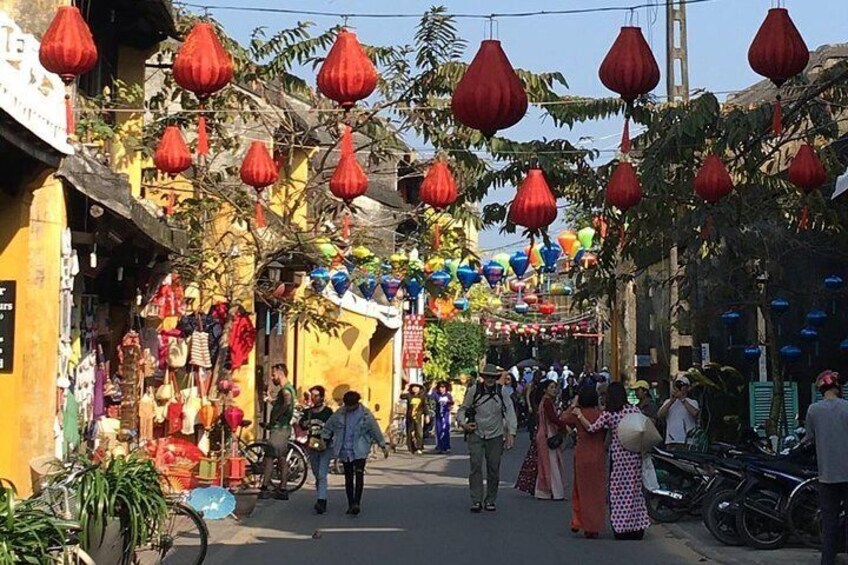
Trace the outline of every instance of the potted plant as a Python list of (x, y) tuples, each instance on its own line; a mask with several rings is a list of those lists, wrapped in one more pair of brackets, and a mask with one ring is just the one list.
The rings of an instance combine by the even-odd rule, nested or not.
[(43, 502), (35, 498), (21, 501), (16, 499), (16, 491), (12, 485), (0, 490), (0, 565), (8, 565), (20, 563), (30, 563), (37, 564), (51, 562), (57, 551), (61, 551), (68, 538), (71, 524), (57, 518), (43, 507)]

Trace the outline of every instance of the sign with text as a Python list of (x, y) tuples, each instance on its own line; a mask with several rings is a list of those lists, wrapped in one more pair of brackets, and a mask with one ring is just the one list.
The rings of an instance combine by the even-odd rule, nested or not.
[(16, 281), (0, 281), (0, 373), (11, 373), (13, 369), (16, 297)]
[(422, 315), (408, 315), (404, 317), (403, 334), (403, 369), (419, 369), (423, 367), (424, 359), (424, 339), (425, 317)]

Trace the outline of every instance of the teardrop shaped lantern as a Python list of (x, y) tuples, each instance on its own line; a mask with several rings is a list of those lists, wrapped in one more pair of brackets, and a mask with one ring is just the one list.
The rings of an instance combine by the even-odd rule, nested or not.
[[(192, 163), (191, 155), (178, 126), (167, 126), (158, 145), (153, 158), (154, 164), (159, 170), (173, 178), (188, 169)], [(171, 189), (168, 196), (168, 202), (165, 215), (172, 216), (176, 202), (175, 190)]]
[(501, 283), (506, 274), (506, 270), (500, 262), (494, 260), (491, 260), (484, 265), (482, 271), (483, 276), (491, 288), (494, 288)]
[(74, 114), (71, 99), (71, 85), (75, 78), (90, 71), (96, 65), (98, 54), (91, 31), (77, 7), (71, 6), (60, 6), (47, 30), (42, 38), (39, 49), (39, 59), (44, 69), (59, 75), (66, 86), (65, 102), (66, 110), (66, 129), (69, 136), (73, 134), (75, 129)]
[(253, 187), (257, 191), (255, 210), (256, 227), (265, 227), (265, 222), (261, 198), (261, 194), (264, 188), (274, 184), (279, 179), (279, 171), (265, 143), (258, 141), (253, 141), (250, 146), (241, 166), (240, 173), (241, 180), (246, 184)]
[(429, 283), (432, 285), (433, 291), (432, 293), (436, 296), (441, 296), (442, 294), (447, 288), (451, 281), (452, 277), (448, 272), (441, 270), (436, 270), (428, 278)]
[(349, 273), (343, 269), (339, 269), (332, 274), (330, 278), (330, 282), (334, 290), (339, 297), (343, 297), (349, 289), (351, 285), (351, 281)]
[(343, 28), (339, 33), (333, 45), (322, 64), (317, 76), (317, 88), (321, 94), (334, 101), (347, 111), (359, 101), (368, 97), (374, 90), (377, 84), (378, 76), (376, 68), (357, 39), (356, 34)]
[[(350, 126), (344, 125), (340, 141), (340, 147), (341, 157), (329, 181), (329, 187), (332, 194), (343, 201), (348, 207), (354, 199), (365, 194), (369, 183), (368, 178), (356, 157), (353, 144), (353, 134)], [(346, 241), (349, 237), (350, 223), (350, 213), (348, 210), (343, 220), (343, 237)]]
[(383, 293), (386, 299), (391, 302), (395, 299), (402, 282), (399, 278), (393, 275), (387, 275), (382, 275), (380, 285)]
[(330, 282), (330, 274), (328, 270), (322, 267), (319, 267), (312, 270), (309, 275), (313, 291), (319, 294), (321, 294)]
[(479, 270), (476, 268), (466, 264), (459, 267), (456, 275), (459, 282), (464, 291), (466, 292), (474, 285), (479, 282), (481, 276)]
[[(201, 110), (205, 109), (205, 102), (212, 95), (225, 87), (233, 78), (234, 69), (232, 60), (216, 35), (215, 29), (210, 23), (200, 22), (195, 24), (176, 54), (173, 65), (173, 77), (179, 86), (194, 93), (200, 102)], [(205, 113), (201, 111), (198, 123), (197, 152), (200, 156), (209, 153), (209, 144)]]
[(734, 186), (733, 182), (726, 168), (718, 156), (711, 154), (706, 157), (702, 166), (698, 172), (694, 180), (694, 189), (696, 193), (708, 203), (713, 204), (717, 202), (727, 195), (733, 190)]
[(499, 41), (495, 40), (484, 40), (474, 58), (456, 87), (451, 100), (451, 109), (457, 120), (466, 126), (481, 131), (486, 137), (491, 137), (499, 130), (507, 129), (520, 121), (526, 113), (528, 106), (528, 98), (523, 84), (513, 68)]
[(540, 247), (540, 253), (545, 271), (551, 273), (556, 272), (557, 263), (562, 253), (561, 247), (555, 243), (551, 242)]
[(643, 194), (635, 169), (631, 163), (626, 161), (619, 162), (610, 179), (606, 192), (606, 202), (624, 212), (636, 205), (641, 201)]
[(789, 167), (787, 173), (788, 179), (803, 192), (806, 194), (815, 190), (825, 183), (827, 179), (827, 173), (821, 161), (814, 150), (810, 145), (805, 143), (801, 145), (797, 153)]
[(599, 76), (603, 84), (609, 89), (617, 93), (627, 105), (621, 148), (622, 153), (630, 153), (629, 120), (633, 102), (639, 97), (648, 93), (658, 85), (660, 78), (660, 70), (652, 51), (644, 37), (640, 27), (624, 26), (603, 61), (599, 69)]
[[(748, 61), (754, 71), (770, 80), (779, 88), (787, 81), (805, 69), (810, 57), (808, 48), (785, 8), (771, 8), (748, 50)], [(782, 134), (782, 107), (780, 94), (777, 95), (773, 121), (773, 132), (776, 136)]]
[[(429, 168), (419, 190), (419, 197), (422, 202), (433, 207), (438, 213), (457, 201), (458, 194), (456, 182), (447, 163), (439, 159), (434, 162)], [(437, 216), (434, 222), (434, 241), (433, 248), (438, 249), (441, 245), (441, 227)]]
[(541, 169), (535, 168), (530, 170), (518, 190), (516, 196), (511, 205), (508, 216), (509, 221), (514, 224), (522, 226), (532, 231), (547, 227), (556, 219), (557, 213), (556, 200), (547, 182)]
[(510, 266), (515, 274), (519, 279), (523, 277), (527, 270), (530, 262), (528, 254), (522, 251), (517, 251), (510, 256), (509, 262)]
[(368, 273), (359, 281), (358, 287), (363, 297), (367, 300), (371, 300), (375, 293), (378, 285), (376, 277), (372, 273)]

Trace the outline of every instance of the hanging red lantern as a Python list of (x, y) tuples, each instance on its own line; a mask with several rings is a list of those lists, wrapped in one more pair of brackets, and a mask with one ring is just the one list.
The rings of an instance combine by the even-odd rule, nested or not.
[(264, 213), (261, 200), (261, 194), (264, 188), (274, 184), (279, 179), (279, 170), (265, 143), (258, 141), (253, 141), (247, 152), (240, 169), (240, 176), (243, 182), (256, 190), (257, 194), (255, 208), (255, 219), (257, 227), (265, 227)]
[[(340, 199), (348, 206), (356, 198), (365, 194), (368, 187), (368, 179), (363, 169), (357, 160), (353, 144), (353, 136), (352, 129), (346, 125), (342, 132), (340, 143), (341, 156), (328, 184), (333, 195)], [(343, 221), (343, 239), (348, 240), (350, 229), (350, 215), (349, 210)]]
[(530, 230), (537, 230), (548, 226), (556, 219), (557, 213), (556, 199), (547, 182), (541, 169), (535, 168), (529, 170), (527, 176), (519, 188), (510, 208), (508, 216), (509, 221), (517, 225), (522, 226)]
[(538, 309), (541, 315), (546, 317), (551, 315), (556, 311), (556, 306), (552, 303), (546, 303), (548, 302), (539, 304)]
[(224, 409), (223, 414), (224, 419), (231, 431), (236, 432), (244, 419), (244, 411), (235, 405), (231, 405)]
[[(422, 202), (431, 206), (439, 213), (457, 200), (458, 194), (455, 180), (447, 163), (439, 159), (430, 166), (419, 190), (419, 197)], [(438, 249), (441, 244), (441, 227), (437, 217), (434, 226), (434, 248)]]
[(471, 128), (481, 131), (485, 136), (490, 137), (500, 130), (506, 129), (518, 123), (526, 113), (528, 106), (528, 98), (523, 84), (510, 63), (498, 40), (484, 40), (481, 44), (480, 48), (454, 91), (451, 102), (451, 108), (454, 115), (459, 122)]
[(317, 76), (317, 87), (320, 93), (339, 104), (343, 108), (347, 110), (354, 106), (357, 101), (367, 98), (375, 89), (378, 78), (377, 70), (358, 41), (355, 33), (342, 29), (339, 33), (333, 45), (322, 64)]
[(621, 151), (626, 154), (630, 152), (629, 120), (633, 102), (639, 97), (648, 93), (658, 85), (660, 78), (660, 70), (652, 51), (644, 37), (640, 27), (624, 26), (599, 68), (599, 76), (603, 84), (609, 89), (619, 94), (626, 104), (624, 129), (622, 137)]
[[(785, 8), (771, 8), (749, 48), (748, 56), (749, 64), (756, 73), (769, 79), (779, 88), (792, 77), (800, 73), (806, 68), (810, 57), (808, 48)], [(782, 133), (782, 109), (781, 98), (778, 93), (773, 120), (773, 134), (777, 136)]]
[[(207, 98), (225, 87), (232, 80), (234, 70), (232, 60), (217, 37), (214, 27), (210, 23), (198, 22), (191, 30), (175, 56), (173, 66), (173, 77), (179, 86), (194, 93), (200, 102), (203, 111)], [(201, 112), (198, 124), (197, 153), (205, 156), (209, 151), (209, 145), (205, 114)]]
[(821, 161), (814, 150), (810, 145), (806, 144), (801, 145), (797, 153), (789, 167), (787, 173), (789, 181), (796, 186), (803, 192), (807, 194), (817, 189), (827, 181), (827, 173)]
[(620, 161), (616, 167), (609, 182), (606, 193), (606, 202), (624, 212), (636, 205), (641, 201), (643, 194), (635, 169), (631, 163), (626, 161)]
[[(192, 161), (190, 152), (178, 127), (174, 126), (167, 126), (158, 145), (153, 158), (154, 164), (159, 170), (173, 178), (188, 169), (191, 165)], [(176, 194), (172, 188), (168, 196), (168, 203), (166, 209), (166, 215), (172, 215), (176, 201)]]
[(85, 74), (95, 66), (98, 55), (96, 46), (89, 27), (83, 18), (78, 8), (73, 6), (60, 6), (42, 39), (39, 50), (39, 59), (44, 69), (59, 75), (66, 86), (65, 104), (66, 108), (66, 127), (68, 135), (73, 135), (75, 128), (73, 107), (71, 101), (71, 85), (77, 76)]
[(698, 172), (694, 180), (694, 189), (696, 193), (708, 203), (713, 204), (717, 202), (729, 194), (733, 190), (734, 186), (733, 182), (726, 168), (718, 156), (711, 154), (706, 157), (702, 166)]

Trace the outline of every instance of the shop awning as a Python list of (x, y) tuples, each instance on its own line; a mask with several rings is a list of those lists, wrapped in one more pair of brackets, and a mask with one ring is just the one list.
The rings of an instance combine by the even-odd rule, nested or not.
[(116, 215), (129, 221), (141, 232), (155, 243), (171, 251), (180, 251), (186, 248), (188, 240), (187, 235), (184, 231), (172, 228), (156, 217), (131, 195), (131, 188), (127, 179), (99, 162), (83, 148), (77, 148), (76, 153), (65, 158), (57, 171), (56, 176), (63, 179), (73, 188), (109, 210)]

